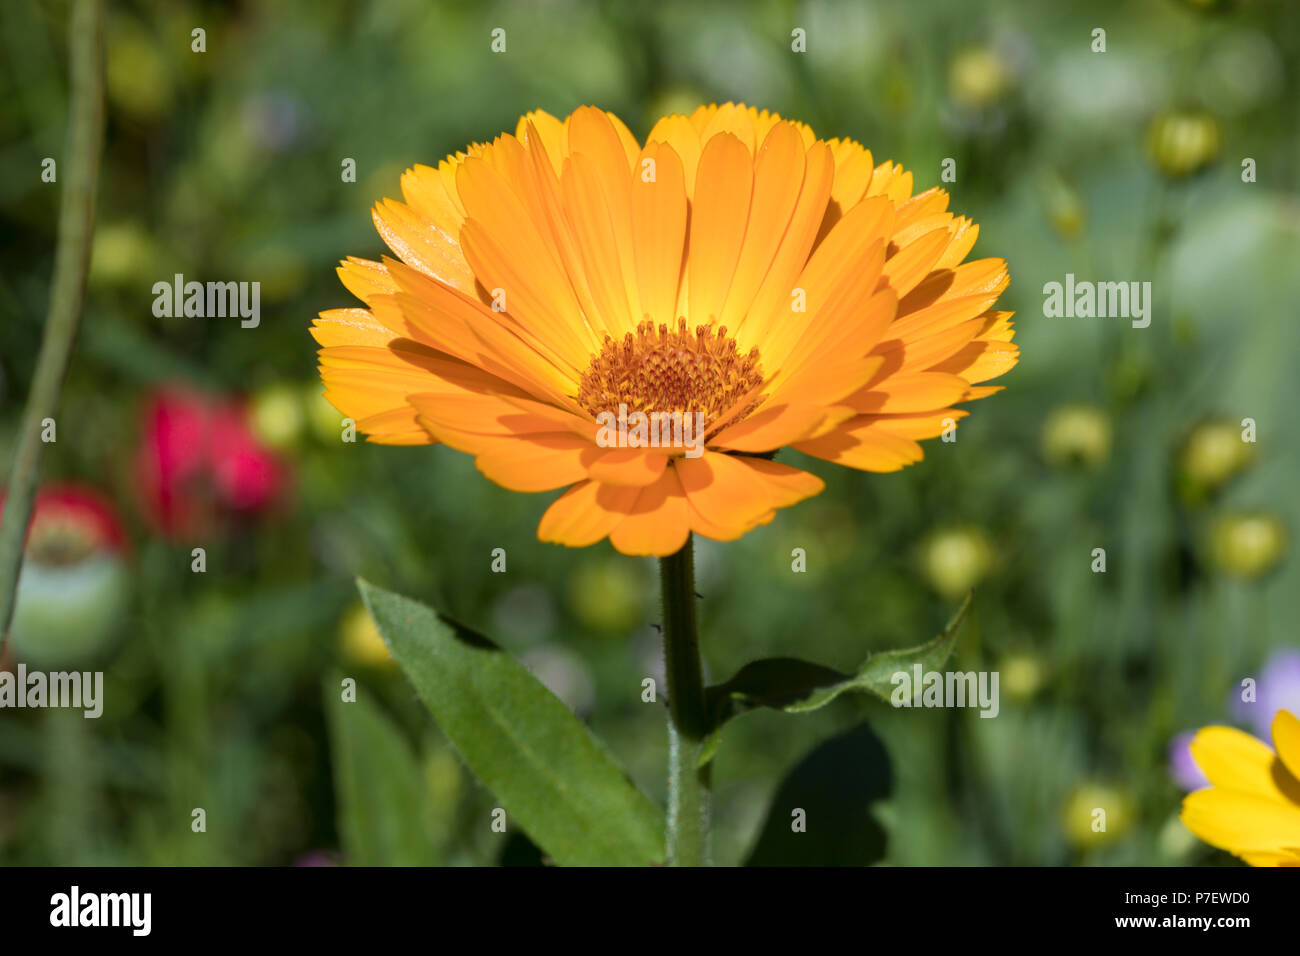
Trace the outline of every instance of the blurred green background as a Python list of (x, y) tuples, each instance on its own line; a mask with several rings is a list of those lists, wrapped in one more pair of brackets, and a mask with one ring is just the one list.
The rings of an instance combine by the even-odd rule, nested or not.
[[(88, 303), (43, 479), (98, 488), (126, 525), (127, 602), (107, 635), (65, 666), (105, 672), (105, 714), (95, 721), (64, 711), (0, 711), (0, 864), (273, 864), (317, 862), (535, 862), (526, 840), (491, 832), (492, 799), (458, 762), (359, 612), (353, 576), (427, 600), (517, 652), (606, 739), (644, 791), (663, 800), (666, 736), (662, 706), (641, 703), (641, 680), (660, 671), (655, 564), (601, 546), (573, 551), (537, 542), (536, 522), (554, 496), (508, 493), (479, 476), (468, 457), (445, 448), (393, 448), (340, 441), (339, 416), (321, 401), (309, 324), (316, 311), (354, 304), (332, 271), (341, 256), (385, 253), (367, 210), (397, 190), (401, 170), (497, 135), (538, 106), (560, 115), (588, 102), (617, 112), (640, 137), (660, 114), (733, 98), (808, 122), (821, 137), (849, 136), (914, 171), (918, 190), (939, 184), (944, 159), (956, 160), (951, 207), (982, 227), (974, 255), (1007, 258), (1022, 360), (949, 443), (927, 442), (925, 461), (893, 476), (868, 475), (781, 453), (825, 478), (827, 491), (734, 543), (697, 542), (704, 656), (716, 681), (758, 656), (798, 656), (850, 670), (871, 650), (916, 644), (938, 632), (969, 586), (977, 596), (952, 667), (1000, 672), (1001, 712), (904, 710), (848, 698), (806, 717), (756, 711), (729, 725), (716, 766), (715, 859), (744, 861), (784, 774), (821, 741), (868, 719), (893, 760), (893, 793), (869, 809), (889, 835), (884, 861), (896, 864), (1164, 864), (1232, 862), (1181, 829), (1169, 744), (1178, 732), (1235, 718), (1229, 699), (1295, 638), (1300, 596), (1290, 535), (1300, 518), (1296, 488), (1300, 273), (1300, 11), (1288, 3), (1149, 0), (1068, 5), (1029, 2), (430, 3), (423, 0), (199, 3), (113, 2), (107, 25), (108, 124)], [(0, 248), (0, 461), (8, 465), (46, 310), (60, 185), (40, 181), (41, 159), (62, 155), (66, 109), (66, 4), (23, 2), (0, 6)], [(276, 494), (223, 512), (201, 468), (180, 487), (214, 517), (198, 529), (160, 526), (158, 491), (140, 480), (151, 397), (181, 382), (245, 417), (256, 453), (276, 456)], [(369, 749), (330, 721), (338, 673), (355, 677), (376, 707), (376, 733), (399, 755), (419, 838), (400, 840), (366, 817)], [(1154, 283), (1153, 322), (1043, 317), (1042, 286), (1066, 277)], [(262, 321), (155, 318), (151, 287), (173, 277), (261, 282)], [(108, 620), (95, 595), (54, 593), (55, 608)], [(508, 572), (489, 573), (493, 548), (506, 549)], [(492, 28), (506, 29), (507, 53), (489, 51)], [(191, 572), (191, 548), (206, 548), (206, 573)], [(807, 573), (791, 573), (794, 547), (807, 550)], [(1091, 831), (1093, 807), (1107, 809), (1107, 832)], [(1257, 443), (1241, 443), (1242, 419), (1256, 421)], [(791, 52), (793, 28), (806, 30), (807, 53)], [(356, 183), (340, 181), (343, 159), (356, 159)], [(1093, 548), (1106, 548), (1106, 573), (1092, 572)], [(206, 833), (191, 831), (194, 807), (206, 809)], [(191, 51), (193, 29), (206, 30), (206, 53)], [(1106, 30), (1106, 53), (1092, 52), (1094, 28)], [(1254, 159), (1258, 181), (1242, 182), (1243, 159)]]

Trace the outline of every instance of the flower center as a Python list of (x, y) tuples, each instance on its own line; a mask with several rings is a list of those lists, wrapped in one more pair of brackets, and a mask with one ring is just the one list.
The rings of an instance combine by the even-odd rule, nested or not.
[[(627, 412), (701, 414), (706, 429), (764, 381), (757, 348), (742, 356), (734, 339), (727, 336), (727, 327), (697, 326), (693, 334), (688, 332), (685, 318), (679, 318), (677, 330), (671, 332), (667, 324), (644, 320), (620, 342), (607, 336), (599, 354), (594, 356), (580, 383), (577, 401), (594, 416), (607, 411), (619, 417), (622, 408)], [(727, 424), (736, 423), (748, 415), (763, 397), (755, 394), (742, 410), (728, 419)]]

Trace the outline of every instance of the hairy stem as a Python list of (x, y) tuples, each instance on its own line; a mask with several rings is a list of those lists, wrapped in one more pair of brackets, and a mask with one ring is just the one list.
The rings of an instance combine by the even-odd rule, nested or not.
[(669, 866), (697, 866), (709, 864), (710, 788), (711, 763), (702, 768), (697, 765), (709, 729), (696, 624), (693, 555), (693, 543), (689, 536), (681, 551), (660, 560), (664, 618), (663, 633), (669, 716), (669, 780), (667, 830), (667, 852)]

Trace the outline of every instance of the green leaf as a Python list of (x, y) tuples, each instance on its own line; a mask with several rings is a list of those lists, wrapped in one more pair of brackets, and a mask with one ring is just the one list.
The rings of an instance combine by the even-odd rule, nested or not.
[(441, 616), (425, 605), (359, 581), (360, 592), (387, 644), (442, 730), (472, 770), (503, 804), (509, 823), (518, 824), (554, 862), (563, 865), (642, 865), (662, 862), (665, 855), (663, 813), (632, 784), (606, 749), (559, 699), (512, 657), (489, 640)]
[(885, 855), (886, 833), (874, 814), (874, 804), (888, 798), (893, 789), (893, 775), (887, 749), (865, 722), (819, 744), (794, 767), (779, 785), (746, 866), (861, 866), (877, 862)]
[(361, 689), (354, 702), (341, 700), (341, 674), (325, 684), (325, 707), (330, 727), (336, 791), (338, 798), (338, 827), (347, 864), (363, 866), (431, 865), (437, 862), (428, 833), (424, 830), (426, 789), (418, 761), (402, 732)]
[(731, 718), (755, 708), (766, 707), (790, 713), (801, 713), (821, 708), (845, 692), (869, 692), (888, 702), (894, 689), (893, 676), (900, 671), (910, 671), (918, 663), (924, 671), (938, 669), (950, 656), (971, 601), (969, 594), (942, 633), (930, 642), (916, 647), (883, 652), (870, 656), (855, 674), (850, 675), (824, 666), (792, 658), (774, 658), (755, 661), (745, 665), (727, 682), (706, 688), (706, 705), (713, 716), (713, 731), (701, 754), (700, 765), (708, 762), (716, 751), (721, 727)]

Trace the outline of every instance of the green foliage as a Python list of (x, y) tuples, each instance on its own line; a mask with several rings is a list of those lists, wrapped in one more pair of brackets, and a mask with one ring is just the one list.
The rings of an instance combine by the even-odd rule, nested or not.
[(364, 694), (349, 702), (341, 699), (342, 676), (337, 674), (324, 685), (325, 710), (329, 718), (342, 848), (350, 864), (367, 866), (428, 865), (436, 862), (428, 835), (423, 828), (425, 791), (417, 760), (399, 728)]
[(926, 672), (938, 669), (952, 653), (961, 624), (970, 606), (972, 597), (968, 596), (943, 632), (931, 641), (916, 647), (881, 652), (870, 656), (854, 674), (850, 675), (816, 664), (792, 658), (771, 658), (748, 663), (725, 683), (706, 688), (706, 706), (713, 717), (714, 730), (701, 756), (701, 765), (712, 759), (718, 746), (722, 725), (733, 717), (757, 707), (766, 707), (794, 714), (820, 709), (845, 692), (865, 692), (889, 702), (896, 688), (893, 678), (900, 671), (909, 673), (918, 665)]
[(554, 862), (563, 865), (646, 865), (663, 861), (663, 815), (636, 789), (610, 755), (564, 704), (510, 655), (477, 633), (441, 618), (428, 607), (362, 582), (359, 588), (386, 641), (440, 727), (479, 779), (500, 799), (509, 819), (517, 822)]
[(819, 744), (793, 767), (779, 785), (746, 866), (862, 866), (877, 862), (885, 856), (887, 834), (875, 814), (879, 803), (890, 796), (893, 788), (893, 771), (884, 745), (867, 724), (859, 724)]

